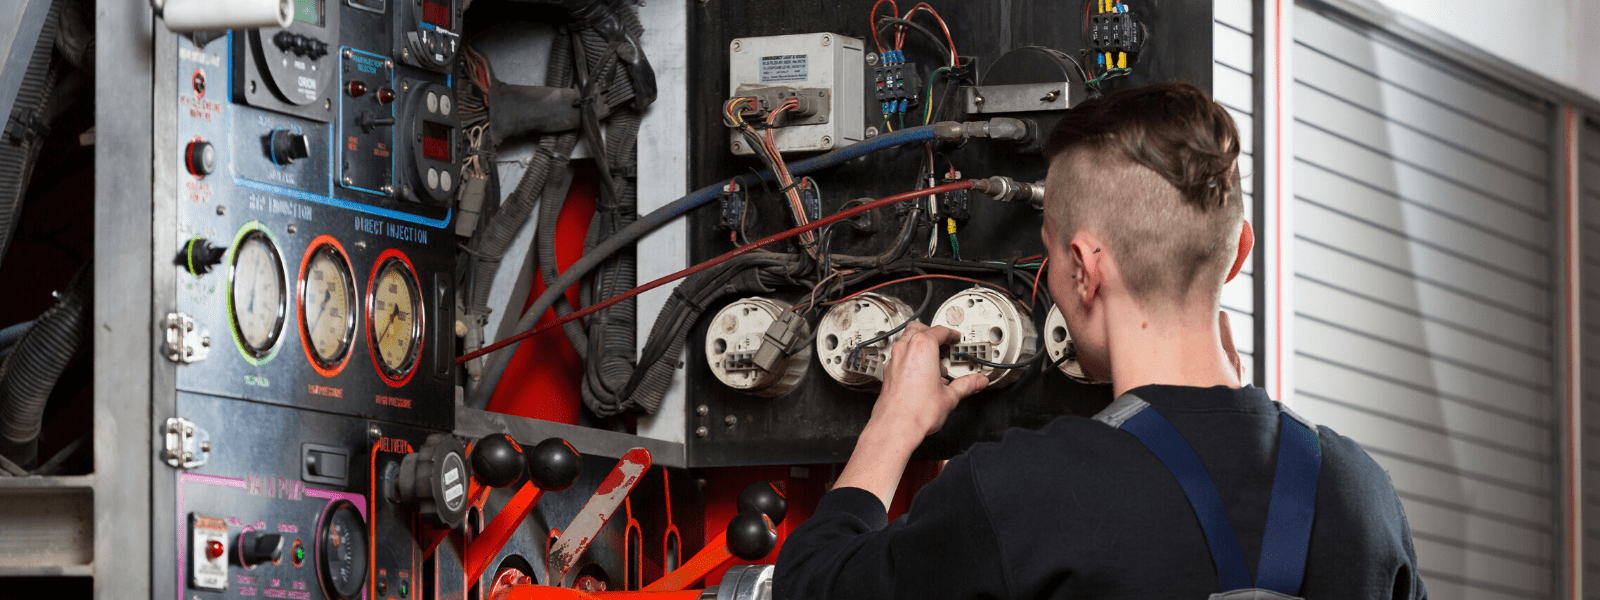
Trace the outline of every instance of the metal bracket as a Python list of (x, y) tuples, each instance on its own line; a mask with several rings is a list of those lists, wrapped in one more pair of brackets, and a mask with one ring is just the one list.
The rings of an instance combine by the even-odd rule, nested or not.
[(973, 86), (964, 88), (968, 114), (1008, 113), (1064, 110), (1070, 107), (1075, 99), (1070, 97), (1070, 82), (1065, 81), (1043, 83), (987, 86)]
[(167, 418), (164, 433), (165, 440), (163, 458), (168, 465), (175, 468), (190, 469), (205, 465), (208, 461), (211, 445), (208, 432), (200, 428), (185, 417)]
[(183, 364), (191, 364), (205, 359), (209, 354), (210, 338), (209, 333), (199, 328), (196, 320), (184, 313), (177, 312), (166, 315), (165, 353), (168, 359)]

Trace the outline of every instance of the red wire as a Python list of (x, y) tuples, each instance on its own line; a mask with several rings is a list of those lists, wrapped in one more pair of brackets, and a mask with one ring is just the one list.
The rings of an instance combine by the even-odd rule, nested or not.
[(725, 253), (717, 257), (654, 280), (545, 324), (513, 335), (456, 359), (456, 364), (462, 364), (568, 322), (582, 318), (650, 290), (705, 270), (752, 251), (878, 208), (917, 198), (973, 187), (974, 181), (960, 181), (934, 187), (915, 190), (893, 195), (847, 209), (809, 223), (750, 243)]
[(878, 0), (873, 6), (869, 18), (869, 32), (871, 32), (876, 46), (880, 54), (884, 51), (883, 47), (877, 35), (876, 22), (876, 12), (879, 6), (886, 1), (890, 3), (893, 14), (898, 14), (898, 10), (897, 6), (893, 0)]
[(878, 284), (837, 300), (822, 303), (829, 306), (847, 302), (861, 295), (887, 286), (905, 282), (926, 279), (946, 279), (962, 281), (994, 288), (1008, 295), (1012, 295), (1008, 290), (998, 285), (971, 278), (942, 274), (924, 274), (897, 279)]
[(1030, 307), (1037, 301), (1037, 292), (1039, 281), (1045, 271), (1049, 259), (1047, 256), (1041, 263), (1036, 275), (1032, 288), (1032, 294), (1029, 305)]
[[(926, 11), (936, 19), (947, 39), (951, 52), (952, 67), (959, 65), (959, 56), (956, 50), (954, 43), (947, 25), (940, 15), (929, 5), (925, 2), (921, 2), (905, 14), (904, 19), (909, 20), (913, 14), (919, 10)], [(899, 35), (903, 35), (903, 27)]]

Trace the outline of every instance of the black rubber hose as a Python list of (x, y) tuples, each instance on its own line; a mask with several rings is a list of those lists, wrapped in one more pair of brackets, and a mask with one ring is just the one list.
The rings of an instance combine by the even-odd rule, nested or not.
[(93, 281), (92, 266), (84, 266), (76, 275), (66, 291), (60, 295), (55, 305), (38, 318), (0, 367), (4, 374), (0, 384), (0, 454), (26, 468), (32, 468), (37, 460), (37, 442), (42, 426), (44, 412), (57, 380), (79, 348), (89, 338)]
[[(736, 181), (743, 187), (752, 187), (775, 179), (771, 171), (763, 171), (759, 176), (745, 175), (721, 181), (695, 191), (642, 216), (636, 221), (606, 239), (573, 264), (554, 282), (547, 282), (547, 288), (523, 315), (515, 328), (519, 331), (530, 329), (544, 311), (549, 310), (563, 291), (579, 281), (613, 253), (632, 244), (645, 234), (701, 205), (715, 199), (725, 186)], [(936, 123), (932, 125), (912, 127), (886, 134), (789, 165), (792, 175), (801, 175), (842, 164), (884, 149), (939, 139), (939, 132), (952, 131), (952, 124)], [(468, 405), (481, 409), (487, 402), (511, 358), (520, 346), (519, 342), (499, 351), (470, 394)]]

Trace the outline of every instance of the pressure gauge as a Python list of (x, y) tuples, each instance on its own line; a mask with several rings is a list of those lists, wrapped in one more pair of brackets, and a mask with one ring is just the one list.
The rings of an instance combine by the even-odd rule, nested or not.
[(252, 221), (242, 228), (231, 251), (228, 282), (228, 302), (234, 338), (246, 359), (257, 365), (269, 360), (276, 349), (286, 315), (286, 281), (280, 253), (270, 233), (257, 222)]
[(368, 552), (364, 519), (349, 500), (338, 500), (329, 505), (320, 521), (316, 539), (317, 567), (327, 597), (342, 600), (351, 600), (357, 597), (366, 579)]
[(299, 284), (299, 302), (302, 339), (308, 356), (319, 372), (325, 376), (331, 376), (337, 373), (347, 361), (355, 335), (358, 311), (354, 281), (349, 261), (342, 248), (331, 236), (324, 235), (314, 239), (302, 262)]
[(414, 371), (421, 350), (423, 331), (422, 299), (415, 271), (408, 259), (399, 251), (391, 249), (380, 255), (368, 285), (368, 336), (375, 364), (390, 385), (397, 387), (407, 382)]

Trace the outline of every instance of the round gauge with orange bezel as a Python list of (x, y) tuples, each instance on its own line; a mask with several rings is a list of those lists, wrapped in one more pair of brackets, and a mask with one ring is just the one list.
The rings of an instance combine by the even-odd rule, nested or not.
[(303, 258), (300, 270), (298, 300), (301, 338), (309, 360), (320, 374), (330, 377), (337, 374), (347, 363), (356, 336), (359, 308), (352, 269), (348, 257), (343, 248), (332, 236), (322, 235), (312, 241)]
[(398, 387), (409, 381), (415, 370), (421, 353), (424, 327), (422, 294), (415, 270), (408, 258), (398, 250), (390, 249), (380, 254), (369, 279), (367, 298), (367, 329), (369, 346), (375, 366), (389, 386)]

